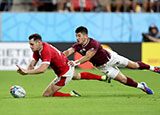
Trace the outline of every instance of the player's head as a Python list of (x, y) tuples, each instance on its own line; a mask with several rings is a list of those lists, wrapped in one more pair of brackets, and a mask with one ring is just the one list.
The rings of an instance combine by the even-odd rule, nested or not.
[(85, 45), (86, 42), (88, 38), (88, 31), (86, 27), (81, 26), (79, 27), (75, 30), (76, 36), (76, 37), (78, 44)]
[(78, 27), (75, 31), (77, 33), (88, 34), (88, 31), (86, 27), (82, 26)]
[(29, 41), (30, 47), (32, 50), (33, 51), (39, 51), (42, 47), (42, 39), (40, 35), (36, 33), (29, 36)]
[(36, 33), (34, 34), (33, 34), (29, 36), (29, 40), (33, 39), (34, 41), (38, 41), (38, 40), (42, 41), (42, 39), (40, 35)]

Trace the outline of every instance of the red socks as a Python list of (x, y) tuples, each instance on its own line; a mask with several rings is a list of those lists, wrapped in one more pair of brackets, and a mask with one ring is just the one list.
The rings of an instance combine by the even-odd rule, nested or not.
[(126, 77), (127, 79), (127, 83), (124, 85), (132, 86), (133, 87), (137, 87), (138, 83), (136, 82), (132, 79), (128, 77)]
[(59, 91), (56, 92), (51, 96), (56, 97), (73, 97), (68, 93), (57, 92)]
[(81, 75), (81, 79), (94, 80), (101, 80), (99, 81), (103, 80), (101, 78), (102, 76), (97, 75), (87, 72), (82, 72), (80, 73)]
[(149, 69), (150, 67), (150, 65), (148, 65), (142, 62), (138, 61), (137, 63), (138, 63), (140, 67), (137, 69)]
[[(101, 80), (99, 81), (103, 80), (101, 78), (102, 76), (97, 75), (87, 72), (82, 72), (80, 73), (81, 75), (81, 79), (94, 80)], [(54, 93), (53, 96), (54, 97), (72, 97), (69, 93), (65, 93), (59, 92), (58, 91)]]

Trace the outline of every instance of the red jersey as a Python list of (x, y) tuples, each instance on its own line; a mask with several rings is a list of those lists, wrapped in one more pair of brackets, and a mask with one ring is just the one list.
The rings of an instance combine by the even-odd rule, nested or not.
[(50, 64), (51, 68), (54, 70), (58, 77), (64, 75), (69, 69), (68, 60), (67, 58), (63, 53), (53, 46), (52, 46), (49, 44), (44, 42), (42, 43), (43, 45), (43, 49), (40, 51), (39, 52), (37, 51), (33, 53), (33, 57), (37, 62), (40, 58), (41, 59), (43, 64), (44, 63)]
[(109, 52), (108, 52), (102, 48), (101, 44), (97, 41), (91, 38), (88, 38), (88, 41), (86, 45), (84, 46), (81, 45), (77, 43), (73, 44), (72, 47), (75, 51), (80, 53), (82, 56), (86, 55), (86, 53), (88, 50), (92, 50), (96, 53), (95, 54), (89, 61), (95, 66), (99, 66), (102, 65), (107, 62), (109, 61), (110, 57), (110, 56)]

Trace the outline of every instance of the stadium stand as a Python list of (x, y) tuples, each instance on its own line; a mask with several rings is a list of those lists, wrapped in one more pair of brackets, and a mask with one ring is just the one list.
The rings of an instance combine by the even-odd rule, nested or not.
[(105, 12), (160, 12), (160, 1), (158, 0), (0, 0), (0, 11), (7, 11), (18, 12), (41, 11), (49, 11), (70, 12), (68, 11), (75, 12), (73, 11), (80, 12), (78, 11), (85, 12), (100, 12), (98, 11)]

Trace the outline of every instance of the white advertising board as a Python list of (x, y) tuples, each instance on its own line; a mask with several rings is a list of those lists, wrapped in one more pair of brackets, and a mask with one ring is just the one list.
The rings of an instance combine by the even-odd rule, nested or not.
[(32, 52), (30, 48), (29, 43), (25, 42), (27, 43), (19, 42), (21, 43), (0, 43), (0, 70), (17, 70), (16, 64), (17, 64), (22, 67), (26, 69), (32, 58)]

